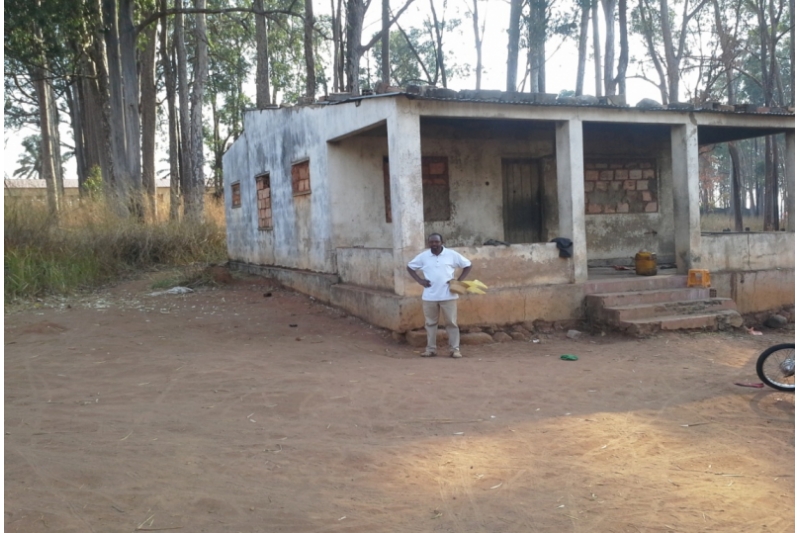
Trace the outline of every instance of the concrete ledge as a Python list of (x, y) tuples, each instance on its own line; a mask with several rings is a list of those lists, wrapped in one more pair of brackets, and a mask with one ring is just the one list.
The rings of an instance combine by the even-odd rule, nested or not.
[[(271, 278), (289, 288), (314, 297), (319, 301), (339, 308), (374, 325), (398, 332), (404, 332), (423, 327), (424, 322), (420, 297), (416, 296), (400, 296), (390, 291), (373, 289), (356, 285), (340, 283), (337, 275), (231, 261), (229, 265), (232, 269)], [(460, 298), (458, 309), (459, 327), (495, 325), (500, 326), (540, 320), (551, 322), (584, 319), (584, 288), (582, 284), (555, 284), (492, 289), (485, 295), (467, 295)]]
[(285, 286), (302, 293), (312, 296), (324, 303), (331, 303), (331, 286), (339, 282), (338, 275), (332, 274), (297, 270), (272, 266), (259, 265), (235, 261), (229, 261), (229, 265), (232, 270), (236, 270), (273, 279)]
[(346, 284), (339, 284), (331, 287), (331, 304), (374, 325), (394, 331), (402, 332), (419, 327), (424, 323), (420, 301), (419, 297), (407, 297), (399, 296), (391, 292), (372, 289)]

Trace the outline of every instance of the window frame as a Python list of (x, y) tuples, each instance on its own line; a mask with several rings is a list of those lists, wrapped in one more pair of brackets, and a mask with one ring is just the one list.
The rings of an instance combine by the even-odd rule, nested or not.
[[(271, 187), (270, 172), (265, 172), (255, 176), (256, 192), (256, 199), (257, 229), (260, 231), (271, 231), (274, 226), (274, 221), (271, 200)], [(263, 181), (266, 181), (266, 187), (262, 187)], [(265, 190), (267, 191), (265, 195), (261, 194)]]
[[(293, 162), (291, 165), (291, 170), (290, 174), (291, 178), (292, 196), (303, 196), (311, 194), (310, 173), (310, 158), (306, 158)], [(299, 171), (304, 168), (306, 175), (305, 177), (296, 176), (295, 168)]]
[(240, 180), (235, 182), (231, 183), (231, 209), (237, 209), (242, 207), (241, 194), (241, 184)]

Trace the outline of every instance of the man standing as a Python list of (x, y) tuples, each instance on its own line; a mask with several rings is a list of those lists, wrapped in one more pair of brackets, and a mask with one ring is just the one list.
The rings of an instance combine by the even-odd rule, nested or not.
[[(443, 246), (443, 238), (439, 233), (433, 233), (428, 238), (429, 250), (421, 253), (408, 263), (407, 269), (414, 280), (425, 288), (422, 295), (423, 312), (427, 334), (427, 347), (422, 357), (436, 356), (436, 337), (440, 310), (444, 317), (452, 357), (461, 359), (460, 346), (460, 335), (457, 323), (457, 303), (458, 295), (450, 292), (448, 282), (454, 278), (455, 269), (462, 268), (458, 281), (465, 279), (471, 270), (471, 262), (460, 254)], [(424, 278), (420, 277), (416, 271), (422, 271)]]

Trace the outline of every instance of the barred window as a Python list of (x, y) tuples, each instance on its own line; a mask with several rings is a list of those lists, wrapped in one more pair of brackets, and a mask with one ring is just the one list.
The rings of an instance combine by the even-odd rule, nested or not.
[(241, 196), (240, 183), (236, 182), (231, 185), (231, 204), (232, 208), (241, 208)]
[(311, 192), (310, 186), (309, 161), (307, 160), (292, 165), (291, 175), (292, 181), (292, 192), (294, 196), (310, 194)]
[(256, 182), (258, 221), (258, 230), (267, 230), (272, 229), (273, 225), (272, 209), (271, 204), (271, 198), (270, 175), (268, 173), (256, 176)]
[[(450, 201), (449, 172), (448, 158), (444, 156), (422, 156), (421, 161), (423, 196), (423, 213), (425, 222), (434, 221), (449, 221), (451, 216)], [(389, 158), (383, 158), (385, 218), (387, 223), (392, 221), (390, 183)]]

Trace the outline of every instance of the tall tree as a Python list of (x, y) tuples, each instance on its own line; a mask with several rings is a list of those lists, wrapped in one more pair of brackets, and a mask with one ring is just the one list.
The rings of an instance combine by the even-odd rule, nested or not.
[(156, 24), (150, 24), (142, 33), (144, 44), (141, 56), (141, 74), (140, 78), (141, 88), (141, 113), (142, 141), (141, 145), (142, 157), (142, 180), (146, 197), (146, 207), (145, 214), (155, 221), (157, 216), (156, 191), (156, 170), (155, 165), (156, 157), (157, 95), (155, 72), (157, 42), (156, 33), (158, 28)]
[[(355, 94), (360, 94), (359, 79), (360, 61), (366, 51), (372, 48), (381, 37), (381, 32), (377, 32), (365, 46), (361, 44), (365, 15), (371, 0), (347, 0), (346, 4), (345, 55), (344, 63), (345, 91)], [(406, 0), (406, 2), (390, 22), (393, 24), (411, 4), (414, 0)]]
[(305, 96), (308, 98), (314, 98), (316, 91), (315, 60), (313, 35), (315, 22), (313, 10), (313, 0), (305, 0), (304, 23), (304, 54), (306, 70), (306, 85)]
[[(269, 54), (266, 16), (262, 14), (256, 12), (255, 17), (256, 64), (256, 108), (262, 109), (271, 104), (270, 93)], [(264, 4), (263, 0), (253, 0), (253, 8), (259, 12), (264, 12)]]
[(203, 124), (203, 109), (205, 85), (208, 73), (208, 46), (205, 15), (202, 11), (206, 8), (206, 0), (195, 0), (194, 6), (197, 11), (194, 21), (194, 44), (195, 52), (193, 66), (194, 81), (192, 85), (191, 102), (190, 142), (191, 156), (191, 172), (185, 200), (185, 213), (190, 220), (198, 221), (202, 218), (204, 207), (205, 180), (204, 175), (204, 147)]
[[(697, 0), (694, 4), (690, 4), (690, 0), (684, 0), (680, 16), (671, 7), (668, 0), (658, 0), (658, 9), (654, 8), (652, 3), (639, 0), (637, 16), (639, 20), (637, 26), (645, 39), (648, 50), (648, 54), (659, 78), (658, 85), (661, 91), (663, 103), (674, 103), (680, 100), (680, 87), (682, 64), (686, 57), (689, 25), (709, 0)], [(660, 42), (662, 49), (657, 48)]]
[(578, 49), (578, 58), (577, 77), (575, 89), (575, 95), (579, 96), (583, 94), (588, 38), (588, 32), (591, 9), (591, 2), (588, 0), (579, 0), (579, 6), (581, 15), (579, 26)]
[(480, 21), (478, 5), (478, 0), (473, 0), (472, 9), (470, 14), (472, 19), (474, 38), (476, 53), (476, 65), (475, 69), (476, 81), (476, 91), (481, 89), (482, 72), (483, 70), (483, 41), (485, 33), (485, 28), (486, 20), (484, 19), (482, 24)]
[(518, 59), (519, 55), (520, 37), (520, 23), (522, 11), (523, 0), (511, 0), (510, 9), (510, 15), (508, 29), (507, 64), (506, 91), (513, 92), (517, 90)]

